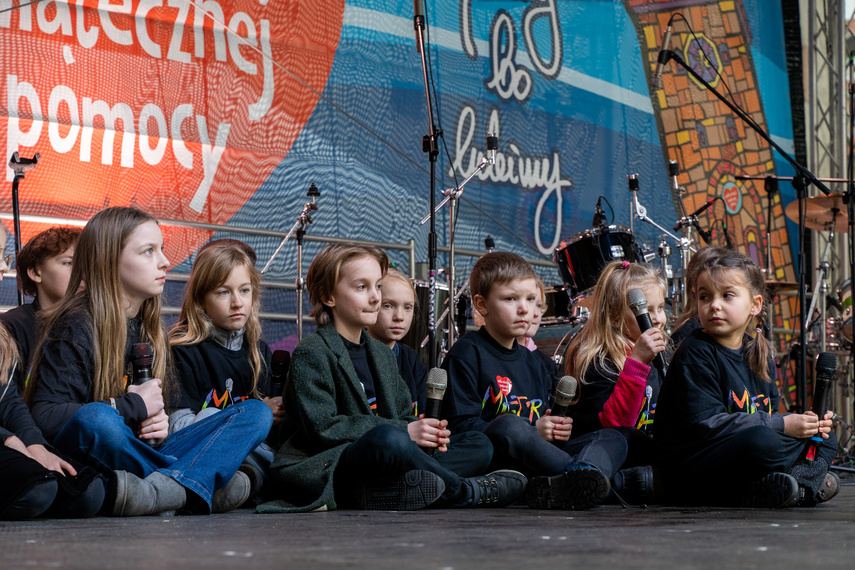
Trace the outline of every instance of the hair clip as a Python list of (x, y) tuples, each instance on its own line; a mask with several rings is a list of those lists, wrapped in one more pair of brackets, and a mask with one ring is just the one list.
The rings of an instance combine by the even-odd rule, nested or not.
[(630, 263), (629, 261), (623, 261), (622, 264), (622, 269), (625, 269), (629, 267)]

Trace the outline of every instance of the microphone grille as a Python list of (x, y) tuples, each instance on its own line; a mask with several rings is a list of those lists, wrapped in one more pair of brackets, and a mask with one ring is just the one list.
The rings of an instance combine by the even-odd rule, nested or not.
[(147, 343), (136, 343), (131, 346), (131, 358), (134, 365), (138, 367), (147, 366), (151, 366), (153, 357), (151, 346)]
[(639, 306), (643, 304), (646, 305), (647, 301), (641, 289), (636, 288), (628, 291), (627, 296), (628, 303), (630, 307)]
[(837, 357), (835, 354), (827, 352), (823, 352), (818, 355), (815, 367), (817, 371), (825, 373), (832, 373), (836, 372), (837, 366)]
[(578, 383), (574, 377), (568, 375), (562, 377), (559, 381), (555, 393), (555, 403), (559, 405), (569, 405), (575, 397)]
[(447, 387), (448, 383), (447, 374), (446, 370), (439, 368), (433, 368), (429, 370), (427, 384), (429, 388), (440, 389), (444, 391)]

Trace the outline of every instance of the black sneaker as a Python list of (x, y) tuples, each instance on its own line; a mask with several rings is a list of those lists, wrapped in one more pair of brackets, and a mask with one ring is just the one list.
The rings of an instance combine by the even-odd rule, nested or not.
[(839, 493), (841, 484), (838, 476), (835, 472), (828, 471), (820, 488), (817, 494), (817, 500), (819, 504), (830, 500), (836, 496)]
[(655, 502), (654, 485), (654, 474), (651, 466), (640, 466), (620, 470), (612, 479), (612, 491), (622, 499), (631, 504), (646, 504)]
[(799, 486), (794, 476), (781, 472), (774, 472), (751, 484), (747, 494), (742, 497), (742, 506), (756, 508), (784, 508), (794, 506), (799, 498)]
[(398, 477), (382, 478), (369, 481), (359, 486), (355, 492), (355, 503), (357, 508), (365, 510), (393, 510), (406, 511), (422, 509), (437, 500), (445, 490), (445, 484), (439, 476), (429, 471), (411, 470)]
[(511, 470), (499, 470), (483, 476), (472, 477), (463, 479), (462, 484), (467, 485), (472, 491), (465, 501), (455, 506), (462, 507), (505, 507), (514, 503), (522, 497), (525, 491), (528, 479), (520, 472)]
[(582, 464), (574, 464), (565, 473), (548, 477), (544, 476), (531, 478), (525, 491), (526, 501), (530, 508), (537, 509), (582, 510), (587, 509), (602, 503), (610, 492), (609, 480), (604, 474), (594, 467)]

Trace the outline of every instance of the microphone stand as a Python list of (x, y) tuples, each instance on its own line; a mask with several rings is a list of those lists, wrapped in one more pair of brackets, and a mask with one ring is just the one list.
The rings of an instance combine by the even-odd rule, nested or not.
[[(14, 172), (14, 176), (12, 186), (12, 194), (13, 216), (15, 248), (16, 257), (22, 248), (21, 241), (20, 214), (19, 203), (19, 181), (25, 177), (25, 172), (32, 170), (37, 166), (40, 156), (38, 152), (30, 159), (20, 157), (18, 152), (15, 151), (9, 161), (9, 166)], [(17, 295), (18, 306), (23, 305), (23, 294), (18, 288)]]
[[(855, 139), (855, 76), (855, 50), (849, 54), (849, 83), (848, 88), (850, 113), (849, 114), (849, 133), (847, 190), (844, 194), (843, 199), (847, 206), (848, 220), (848, 235), (850, 294), (850, 299), (855, 299), (855, 150), (853, 146)], [(848, 361), (845, 366), (847, 374), (851, 366), (855, 366), (855, 338), (850, 344), (850, 352)], [(851, 315), (855, 315), (855, 306), (851, 305)], [(855, 330), (855, 322), (853, 322), (853, 330)], [(844, 377), (852, 377), (844, 374)]]
[[(429, 220), (433, 221), (435, 215), (445, 204), (449, 202), (449, 212), (448, 261), (449, 265), (448, 276), (448, 290), (447, 307), (434, 326), (438, 328), (444, 318), (448, 317), (448, 331), (445, 351), (450, 350), (456, 338), (455, 314), (452, 310), (453, 304), (457, 302), (467, 286), (468, 282), (459, 292), (455, 293), (456, 280), (455, 259), (455, 224), (456, 201), (462, 196), (466, 184), (485, 168), (495, 163), (495, 152), (498, 148), (498, 139), (495, 133), (488, 133), (486, 140), (489, 157), (484, 156), (475, 168), (457, 187), (445, 189), (442, 193), (445, 198), (428, 216), (421, 220), (420, 225), (424, 225)], [(434, 341), (429, 334), (428, 341)]]
[(428, 369), (435, 368), (437, 363), (435, 335), (436, 311), (436, 278), (437, 246), (434, 210), (435, 206), (436, 164), (438, 154), (437, 137), (437, 130), (434, 121), (430, 94), (427, 63), (424, 38), (425, 20), (421, 0), (415, 0), (414, 13), (414, 27), (416, 39), (416, 47), (420, 55), (425, 92), (429, 127), (429, 134), (424, 136), (422, 140), (422, 151), (428, 153), (430, 168), (430, 222), (428, 240), (429, 278), (428, 321), (429, 350), (428, 357)]
[(297, 296), (297, 338), (298, 342), (302, 340), (303, 324), (303, 297), (304, 281), (302, 275), (302, 259), (303, 239), (307, 225), (314, 222), (309, 213), (318, 209), (315, 199), (320, 196), (320, 192), (313, 182), (308, 189), (307, 196), (311, 199), (304, 206), (302, 211), (292, 227), (283, 239), (261, 271), (262, 276), (265, 273), (283, 246), (292, 235), (296, 233), (297, 245), (297, 265), (298, 271), (295, 283)]
[(807, 314), (805, 314), (806, 296), (806, 269), (804, 248), (805, 234), (804, 203), (806, 187), (806, 183), (811, 183), (826, 195), (830, 193), (829, 189), (809, 171), (794, 159), (776, 143), (749, 117), (728, 99), (722, 95), (714, 88), (690, 66), (686, 64), (680, 55), (670, 50), (664, 49), (659, 54), (659, 61), (664, 64), (672, 59), (684, 69), (710, 92), (730, 109), (786, 160), (794, 169), (797, 173), (793, 182), (799, 201), (799, 268), (800, 272), (799, 283), (800, 328), (802, 336), (801, 355), (796, 384), (797, 391), (796, 412), (803, 412), (806, 408), (806, 371), (807, 349), (805, 339)]

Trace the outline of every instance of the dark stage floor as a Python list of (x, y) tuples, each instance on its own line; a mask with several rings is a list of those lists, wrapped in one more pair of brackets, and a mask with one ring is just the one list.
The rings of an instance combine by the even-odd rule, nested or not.
[(626, 568), (855, 568), (855, 478), (848, 477), (840, 494), (833, 501), (813, 509), (763, 510), (652, 507), (640, 510), (608, 506), (582, 512), (536, 511), (521, 507), (498, 510), (429, 510), (417, 512), (371, 512), (349, 511), (294, 515), (260, 515), (248, 510), (204, 517), (153, 517), (0, 523), (0, 568), (148, 568), (328, 568), (332, 567), (461, 569), (466, 568), (511, 568), (518, 570), (579, 567), (619, 569)]

